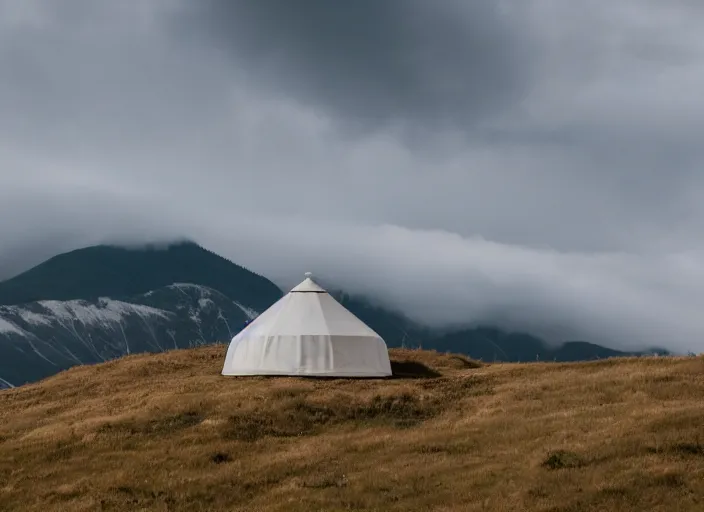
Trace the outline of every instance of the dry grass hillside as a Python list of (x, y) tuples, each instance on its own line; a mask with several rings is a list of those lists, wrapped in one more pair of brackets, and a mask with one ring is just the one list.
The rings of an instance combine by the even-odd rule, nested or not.
[(36, 384), (0, 393), (0, 510), (5, 511), (311, 511), (319, 510), (438, 511), (667, 511), (704, 510), (704, 361), (700, 358), (642, 358), (571, 364), (499, 364), (478, 367), (464, 358), (420, 351), (392, 351), (395, 370), (406, 377), (387, 380), (309, 380), (293, 378), (227, 378), (219, 376), (225, 346), (212, 346), (195, 350), (126, 358), (96, 366), (75, 368)]

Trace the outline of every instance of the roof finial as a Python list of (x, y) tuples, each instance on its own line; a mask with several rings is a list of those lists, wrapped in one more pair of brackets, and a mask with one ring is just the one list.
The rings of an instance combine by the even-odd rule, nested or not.
[(312, 278), (312, 275), (314, 275), (310, 272), (306, 272), (305, 275), (306, 278)]

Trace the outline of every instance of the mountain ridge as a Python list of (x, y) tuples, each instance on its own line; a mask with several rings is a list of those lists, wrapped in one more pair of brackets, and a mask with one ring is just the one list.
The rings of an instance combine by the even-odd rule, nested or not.
[(235, 300), (239, 298), (254, 305), (259, 309), (264, 309), (282, 296), (282, 290), (271, 281), (217, 254), (189, 241), (180, 241), (163, 247), (147, 245), (135, 248), (105, 245), (85, 247), (57, 255), (22, 273), (0, 283), (0, 305), (12, 305), (47, 300), (98, 299), (101, 295), (116, 298), (133, 296), (179, 282), (191, 282), (218, 289)]

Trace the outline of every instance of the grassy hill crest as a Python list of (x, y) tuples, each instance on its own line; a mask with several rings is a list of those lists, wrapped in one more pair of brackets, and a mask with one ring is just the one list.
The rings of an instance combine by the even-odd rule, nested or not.
[(699, 357), (650, 357), (613, 359), (584, 363), (477, 364), (463, 357), (418, 350), (390, 350), (396, 378), (380, 380), (277, 378), (227, 378), (220, 375), (225, 346), (218, 345), (149, 355), (134, 355), (97, 365), (76, 367), (34, 384), (0, 392), (0, 509), (17, 511), (150, 510), (198, 511), (423, 510), (538, 510), (548, 512), (587, 510), (700, 510), (704, 497), (704, 447), (700, 420), (704, 415), (704, 360)]

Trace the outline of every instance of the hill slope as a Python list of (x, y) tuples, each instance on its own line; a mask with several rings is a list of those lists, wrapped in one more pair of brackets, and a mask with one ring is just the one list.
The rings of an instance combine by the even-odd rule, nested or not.
[(704, 408), (704, 361), (700, 358), (636, 358), (572, 364), (501, 364), (478, 367), (464, 358), (420, 351), (393, 350), (394, 369), (419, 378), (380, 380), (310, 380), (290, 378), (226, 378), (219, 375), (226, 347), (210, 346), (147, 356), (131, 356), (95, 366), (77, 367), (38, 383), (0, 392), (0, 509), (17, 511), (150, 510), (194, 511), (427, 510), (527, 510), (554, 511), (601, 510), (642, 511), (700, 510), (704, 499), (704, 447), (700, 429)]

